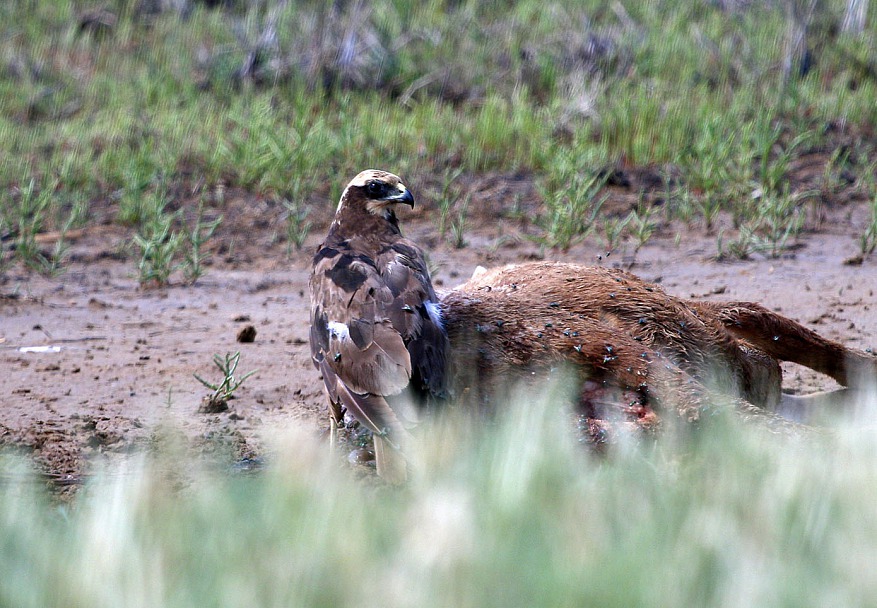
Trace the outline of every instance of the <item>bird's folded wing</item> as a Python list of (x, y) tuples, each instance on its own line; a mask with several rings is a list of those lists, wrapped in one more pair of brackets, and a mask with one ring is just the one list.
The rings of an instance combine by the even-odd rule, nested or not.
[(412, 246), (401, 242), (395, 244), (378, 257), (377, 264), (387, 291), (384, 297), (389, 296), (381, 302), (383, 311), (406, 341), (416, 338), (421, 334), (423, 324), (430, 321), (424, 310), (424, 302), (436, 300), (422, 255)]
[(374, 433), (381, 435), (389, 435), (397, 441), (406, 436), (407, 432), (394, 411), (382, 396), (370, 394), (359, 394), (352, 391), (342, 381), (336, 381), (336, 391), (340, 401), (355, 418), (363, 425)]
[(330, 332), (329, 349), (326, 357), (328, 364), (339, 378), (355, 393), (370, 393), (378, 395), (394, 395), (399, 393), (408, 385), (411, 374), (411, 365), (410, 356), (401, 337), (388, 321), (382, 321), (373, 325), (373, 338), (364, 349), (359, 348), (352, 339), (341, 334)]
[(413, 243), (403, 240), (393, 244), (378, 256), (377, 265), (392, 298), (391, 302), (381, 302), (383, 311), (405, 340), (411, 356), (412, 369), (417, 371), (422, 385), (416, 388), (428, 390), (431, 395), (445, 396), (447, 356), (450, 346), (440, 318), (440, 311), (423, 255)]
[(313, 316), (311, 343), (317, 360), (321, 353), (334, 373), (352, 392), (361, 394), (392, 395), (401, 392), (408, 384), (411, 374), (410, 357), (403, 339), (387, 317), (386, 305), (393, 299), (372, 261), (362, 256), (340, 250), (331, 250), (335, 254), (324, 254), (316, 264), (312, 278)]

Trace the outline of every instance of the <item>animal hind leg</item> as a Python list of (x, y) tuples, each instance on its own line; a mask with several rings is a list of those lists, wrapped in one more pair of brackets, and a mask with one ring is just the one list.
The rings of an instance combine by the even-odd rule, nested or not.
[[(604, 333), (608, 329), (595, 325), (589, 333), (589, 341), (577, 348), (577, 358), (572, 358), (596, 380), (605, 380), (623, 390), (635, 390), (643, 397), (643, 405), (659, 417), (665, 412), (671, 412), (682, 421), (695, 422), (724, 407), (731, 407), (743, 421), (760, 424), (776, 433), (793, 434), (803, 432), (800, 426), (733, 394), (722, 394), (705, 386), (696, 378), (659, 352), (624, 334)], [(659, 422), (656, 417), (649, 415), (636, 418), (633, 423), (646, 431)], [(606, 357), (606, 349), (602, 345), (611, 341), (613, 357)], [(778, 377), (771, 376), (770, 381), (779, 384)], [(569, 350), (560, 345), (563, 352)], [(650, 413), (646, 410), (641, 410), (645, 415)]]
[(781, 360), (797, 363), (829, 376), (845, 387), (856, 388), (872, 388), (877, 382), (877, 358), (828, 339), (792, 320), (755, 303), (747, 302), (693, 302), (694, 307), (717, 315), (731, 333), (737, 337), (745, 340), (757, 348)]

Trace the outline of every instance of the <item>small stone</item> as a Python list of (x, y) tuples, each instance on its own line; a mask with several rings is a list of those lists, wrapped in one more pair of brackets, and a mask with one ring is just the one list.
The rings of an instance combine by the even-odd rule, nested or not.
[(250, 343), (254, 342), (257, 334), (257, 330), (252, 324), (248, 324), (241, 328), (238, 332), (236, 338), (238, 342), (243, 343)]
[(359, 448), (351, 451), (348, 455), (347, 459), (350, 464), (366, 465), (374, 462), (375, 456), (373, 452), (364, 448)]

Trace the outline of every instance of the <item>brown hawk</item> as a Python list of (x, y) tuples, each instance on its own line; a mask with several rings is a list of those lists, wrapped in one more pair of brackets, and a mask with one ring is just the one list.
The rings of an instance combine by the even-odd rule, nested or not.
[(446, 377), (449, 343), (421, 248), (402, 236), (394, 208), (399, 204), (414, 206), (414, 198), (397, 175), (371, 169), (360, 173), (346, 186), (327, 235), (314, 256), (310, 286), (312, 313), (310, 341), (313, 363), (323, 376), (333, 429), (342, 420), (345, 409), (374, 434), (377, 472), (392, 482), (405, 479), (407, 466), (398, 446), (405, 441), (414, 411), (420, 406), (446, 396)]

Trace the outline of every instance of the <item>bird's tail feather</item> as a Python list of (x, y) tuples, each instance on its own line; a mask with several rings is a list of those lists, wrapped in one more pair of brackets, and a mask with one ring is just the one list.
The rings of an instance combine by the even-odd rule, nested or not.
[(394, 484), (399, 484), (405, 482), (407, 478), (407, 462), (402, 452), (396, 447), (390, 444), (386, 437), (375, 434), (374, 436), (375, 458), (377, 473), (380, 477), (389, 483)]
[(378, 475), (389, 483), (396, 484), (403, 483), (407, 478), (407, 464), (401, 445), (409, 436), (396, 414), (383, 397), (369, 394), (362, 395), (352, 392), (339, 381), (338, 386), (338, 394), (342, 402), (359, 421), (373, 432), (376, 466)]

